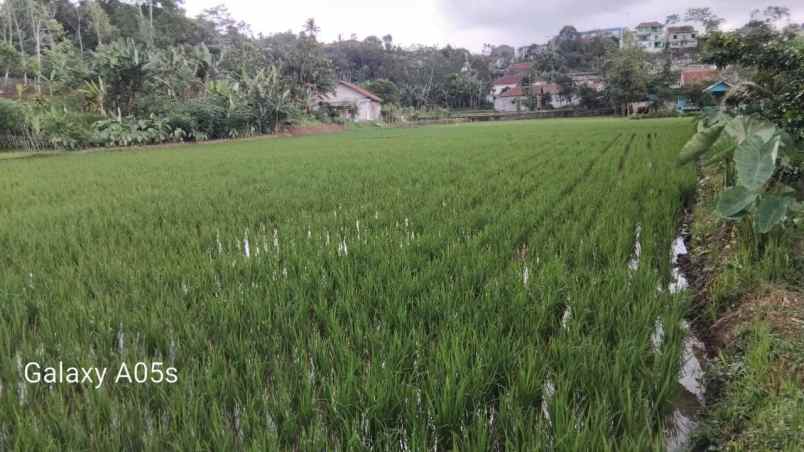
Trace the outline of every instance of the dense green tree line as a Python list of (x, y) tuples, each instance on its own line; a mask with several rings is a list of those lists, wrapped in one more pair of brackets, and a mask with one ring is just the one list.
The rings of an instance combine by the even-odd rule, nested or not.
[[(20, 126), (0, 132), (0, 147), (76, 147), (109, 144), (226, 138), (273, 131), (284, 123), (311, 115), (317, 96), (332, 91), (339, 78), (364, 85), (382, 97), (389, 112), (398, 111), (397, 106), (414, 109), (472, 109), (486, 107), (490, 83), (515, 59), (513, 47), (492, 45), (482, 56), (457, 47), (399, 46), (391, 36), (341, 39), (327, 44), (318, 40), (319, 26), (310, 18), (299, 33), (290, 31), (266, 35), (252, 33), (247, 23), (235, 20), (223, 5), (207, 10), (195, 18), (188, 17), (180, 0), (0, 0), (0, 87), (19, 102), (6, 101), (1, 110), (20, 119)], [(650, 57), (642, 51), (609, 38), (584, 39), (573, 26), (565, 26), (547, 45), (534, 47), (527, 57), (532, 69), (524, 81), (545, 80), (559, 84), (562, 96), (580, 96), (582, 108), (612, 107), (624, 111), (624, 104), (646, 100), (671, 101), (678, 74), (671, 70), (668, 56)], [(684, 20), (701, 23), (714, 42), (727, 49), (729, 41), (716, 31), (722, 20), (707, 8), (689, 9)], [(608, 86), (602, 93), (583, 86), (576, 86), (569, 74), (575, 72), (602, 73)], [(754, 12), (754, 22), (763, 24), (769, 33), (778, 33), (772, 25), (785, 18), (786, 8), (776, 7)], [(671, 15), (666, 23), (679, 20)], [(728, 64), (741, 63), (733, 57)]]

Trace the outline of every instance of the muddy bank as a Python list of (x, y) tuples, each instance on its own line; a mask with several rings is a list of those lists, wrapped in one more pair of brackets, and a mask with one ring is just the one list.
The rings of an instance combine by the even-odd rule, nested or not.
[(330, 134), (342, 132), (346, 130), (346, 126), (338, 124), (317, 124), (317, 125), (293, 127), (284, 130), (281, 135), (296, 137), (314, 135)]
[[(672, 414), (666, 419), (665, 436), (665, 448), (671, 452), (687, 451), (692, 445), (692, 438), (699, 425), (701, 415), (705, 408), (706, 400), (706, 390), (704, 368), (706, 364), (706, 346), (688, 321), (684, 321), (682, 327), (687, 333), (683, 342), (681, 369), (678, 377), (679, 397), (674, 401)], [(686, 209), (678, 234), (671, 247), (671, 280), (667, 289), (673, 295), (690, 289), (690, 259), (688, 247), (690, 240), (690, 225), (692, 217), (690, 209)], [(663, 336), (662, 326), (657, 323), (657, 330), (654, 334), (654, 347), (656, 348), (657, 338)]]

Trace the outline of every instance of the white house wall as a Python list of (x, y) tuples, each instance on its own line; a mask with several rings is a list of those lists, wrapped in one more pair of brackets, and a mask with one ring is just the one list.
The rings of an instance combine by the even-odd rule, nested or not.
[(494, 100), (495, 111), (500, 112), (515, 112), (522, 111), (528, 109), (523, 105), (520, 110), (518, 103), (524, 104), (527, 98), (521, 97), (499, 97)]
[(377, 121), (381, 120), (381, 107), (380, 103), (370, 99), (342, 84), (338, 84), (335, 93), (327, 95), (322, 97), (321, 102), (343, 105), (344, 104), (354, 104), (356, 107), (356, 121)]

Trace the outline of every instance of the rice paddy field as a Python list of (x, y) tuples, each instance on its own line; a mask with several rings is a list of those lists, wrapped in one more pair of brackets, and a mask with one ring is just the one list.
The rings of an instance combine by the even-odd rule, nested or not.
[[(678, 395), (686, 296), (665, 289), (672, 281), (670, 255), (686, 199), (695, 191), (694, 168), (676, 166), (677, 153), (695, 129), (689, 120), (578, 119), (446, 126), (411, 129), (359, 129), (336, 135), (249, 141), (151, 150), (84, 153), (0, 161), (0, 431), (1, 450), (567, 450), (663, 450), (665, 422)], [(25, 367), (29, 363), (110, 369), (104, 385), (27, 382)], [(177, 382), (112, 382), (122, 363), (158, 363), (177, 369)]]

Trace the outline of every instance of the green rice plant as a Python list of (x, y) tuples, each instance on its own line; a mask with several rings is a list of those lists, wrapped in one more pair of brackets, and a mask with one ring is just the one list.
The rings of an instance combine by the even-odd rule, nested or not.
[[(337, 135), (258, 140), (136, 152), (103, 152), (0, 162), (0, 347), (12, 358), (0, 363), (0, 439), (2, 447), (83, 449), (428, 450), (661, 450), (664, 422), (677, 395), (686, 298), (666, 290), (672, 279), (670, 251), (686, 198), (695, 186), (695, 170), (675, 165), (677, 153), (695, 130), (687, 120), (584, 119), (475, 124), (407, 129), (358, 128)], [(22, 366), (32, 360), (114, 368), (122, 362), (163, 362), (179, 369), (177, 384), (107, 384), (98, 390), (82, 385), (38, 385), (21, 380), (16, 357)], [(657, 322), (663, 325), (663, 341), (653, 345)], [(638, 258), (631, 268), (637, 228), (640, 232)]]

